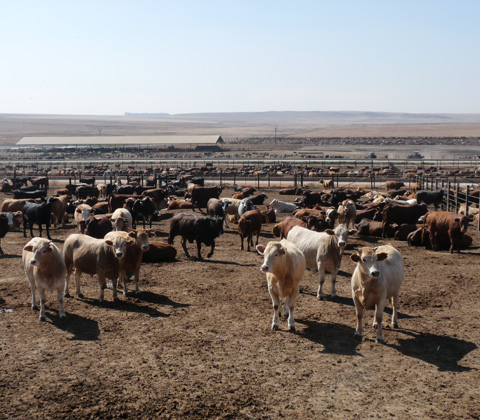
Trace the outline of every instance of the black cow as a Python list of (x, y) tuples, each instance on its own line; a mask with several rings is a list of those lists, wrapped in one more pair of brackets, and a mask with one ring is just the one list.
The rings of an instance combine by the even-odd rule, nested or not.
[(24, 237), (27, 237), (26, 232), (27, 224), (29, 225), (30, 233), (32, 238), (34, 237), (33, 232), (33, 225), (38, 223), (39, 227), (39, 236), (42, 237), (42, 224), (46, 225), (47, 238), (51, 240), (49, 231), (51, 216), (51, 211), (52, 201), (56, 198), (48, 197), (46, 201), (40, 204), (27, 202), (24, 205), (22, 210), (23, 218)]
[(91, 187), (91, 186), (86, 185), (84, 186), (80, 186), (76, 188), (75, 192), (75, 196), (80, 199), (83, 199), (89, 197), (94, 197), (98, 198), (99, 194), (99, 190), (95, 187)]
[(149, 197), (143, 197), (145, 198), (140, 198), (135, 201), (133, 205), (131, 210), (133, 222), (132, 225), (133, 228), (136, 229), (136, 223), (141, 217), (143, 224), (144, 230), (146, 222), (149, 223), (149, 227), (152, 228), (152, 221), (155, 211), (155, 206), (152, 199)]
[(445, 190), (441, 189), (442, 190), (432, 191), (427, 191), (423, 190), (416, 192), (417, 204), (424, 203), (427, 205), (433, 204), (436, 211), (438, 208), (438, 206), (442, 204), (443, 198), (445, 194)]
[(103, 216), (104, 217), (97, 217), (93, 216), (89, 216), (85, 223), (86, 225), (85, 234), (93, 237), (99, 239), (103, 239), (107, 233), (113, 230), (112, 223), (107, 217)]
[(7, 214), (0, 214), (0, 255), (4, 255), (4, 253), (1, 247), (1, 240), (7, 233), (9, 231), (8, 216)]
[(328, 204), (334, 206), (336, 206), (347, 199), (347, 194), (343, 191), (338, 190), (334, 190), (331, 194), (330, 198), (328, 200)]
[(255, 205), (262, 205), (264, 204), (264, 200), (268, 198), (268, 197), (266, 194), (262, 193), (250, 198), (251, 202)]
[(14, 190), (13, 193), (13, 197), (14, 199), (33, 198), (46, 198), (46, 192), (42, 190), (26, 191)]
[(218, 199), (222, 191), (222, 187), (204, 187), (196, 186), (191, 193), (192, 197), (191, 201), (192, 201), (194, 211), (196, 206), (201, 210), (202, 207), (205, 208), (209, 199), (212, 198), (216, 198)]
[(327, 204), (323, 202), (322, 197), (324, 193), (305, 191), (303, 195), (303, 203), (304, 207), (309, 208), (313, 208), (316, 204), (320, 204), (322, 205)]
[(209, 258), (214, 254), (215, 240), (222, 232), (222, 220), (212, 218), (208, 216), (202, 217), (193, 214), (179, 213), (172, 218), (170, 226), (170, 233), (168, 239), (168, 244), (173, 245), (174, 239), (178, 235), (182, 236), (182, 246), (187, 257), (190, 258), (186, 245), (187, 240), (191, 243), (196, 240), (198, 253), (198, 259), (202, 261), (201, 250), (201, 244), (203, 243), (207, 246), (211, 246), (211, 250), (207, 256)]
[(92, 186), (92, 188), (95, 184), (95, 179), (94, 177), (88, 178), (84, 178), (80, 177), (80, 183), (86, 184)]
[(37, 191), (38, 189), (39, 188), (35, 185), (30, 185), (32, 186), (23, 186), (19, 188), (19, 190), (24, 192), (27, 191)]
[(116, 187), (116, 193), (119, 194), (124, 194), (133, 195), (135, 192), (135, 186), (131, 185), (122, 185)]

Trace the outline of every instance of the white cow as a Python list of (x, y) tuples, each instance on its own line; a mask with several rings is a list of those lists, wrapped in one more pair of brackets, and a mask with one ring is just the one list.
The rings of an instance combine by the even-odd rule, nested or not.
[(386, 198), (382, 201), (389, 204), (404, 205), (408, 205), (417, 204), (417, 199), (415, 198), (406, 200), (402, 200), (387, 198)]
[(56, 289), (59, 308), (59, 314), (60, 318), (65, 318), (65, 314), (63, 302), (63, 294), (65, 286), (66, 270), (64, 259), (61, 252), (52, 241), (41, 238), (34, 238), (27, 243), (23, 249), (22, 257), (24, 268), (30, 287), (32, 295), (32, 308), (38, 309), (35, 293), (38, 288), (41, 306), (39, 319), (44, 321), (46, 315), (45, 306), (46, 300), (45, 291), (53, 292)]
[(252, 203), (251, 199), (247, 198), (243, 199), (242, 199), (239, 205), (238, 210), (238, 216), (240, 217), (245, 213), (248, 211), (253, 210), (255, 210), (257, 207)]
[(351, 200), (347, 199), (340, 204), (337, 210), (338, 214), (339, 214), (338, 219), (340, 224), (345, 224), (347, 228), (351, 225), (354, 229), (355, 225), (356, 213), (356, 207), (355, 203)]
[(132, 216), (129, 210), (122, 208), (118, 208), (112, 213), (111, 219), (114, 231), (127, 231), (131, 229), (133, 220)]
[(386, 245), (375, 248), (364, 247), (359, 249), (355, 254), (352, 254), (351, 259), (356, 265), (351, 281), (352, 293), (357, 315), (357, 324), (355, 337), (361, 338), (363, 331), (363, 321), (364, 309), (369, 307), (375, 304), (375, 315), (372, 327), (377, 329), (376, 338), (376, 342), (383, 342), (382, 326), (383, 314), (387, 299), (389, 300), (393, 307), (392, 319), (391, 323), (393, 327), (398, 327), (398, 304), (400, 287), (403, 281), (404, 274), (402, 256), (395, 248), (390, 245)]
[(319, 285), (317, 293), (317, 299), (323, 298), (323, 286), (325, 279), (325, 272), (327, 271), (331, 273), (332, 287), (331, 297), (336, 297), (336, 291), (335, 286), (337, 273), (340, 267), (343, 250), (346, 244), (346, 240), (349, 232), (344, 225), (340, 225), (334, 230), (328, 229), (324, 232), (315, 232), (299, 226), (292, 227), (287, 236), (287, 240), (295, 243), (305, 256), (307, 267), (313, 270), (318, 270), (319, 274)]
[(296, 208), (297, 210), (297, 205), (290, 203), (283, 202), (276, 199), (273, 199), (271, 203), (269, 205), (273, 208), (276, 213), (292, 213)]
[(278, 329), (279, 317), (280, 298), (285, 298), (285, 311), (288, 312), (288, 326), (290, 331), (295, 331), (294, 314), (294, 306), (295, 300), (299, 292), (299, 284), (303, 276), (306, 266), (305, 258), (303, 254), (295, 244), (284, 239), (279, 242), (269, 242), (266, 247), (262, 245), (257, 245), (256, 249), (260, 254), (264, 256), (264, 261), (260, 269), (265, 272), (268, 284), (268, 289), (271, 297), (274, 310), (272, 325), (273, 330)]
[(238, 222), (239, 216), (239, 207), (242, 201), (243, 200), (231, 198), (222, 198), (220, 200), (224, 209), (226, 217), (225, 218), (225, 226), (228, 227), (227, 220), (228, 218), (231, 222), (229, 215), (233, 217), (235, 222)]

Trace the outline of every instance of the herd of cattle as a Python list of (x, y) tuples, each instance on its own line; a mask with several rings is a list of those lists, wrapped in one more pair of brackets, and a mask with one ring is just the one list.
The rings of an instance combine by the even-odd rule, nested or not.
[[(297, 188), (280, 190), (280, 195), (298, 195), (296, 199), (283, 201), (276, 199), (266, 204), (267, 195), (252, 187), (236, 188), (232, 197), (221, 197), (222, 188), (205, 186), (201, 177), (186, 185), (172, 184), (165, 188), (140, 188), (134, 185), (114, 187), (101, 184), (96, 185), (67, 186), (54, 192), (52, 196), (5, 198), (0, 206), (0, 240), (11, 230), (19, 230), (22, 223), (24, 238), (29, 227), (31, 239), (23, 248), (23, 264), (32, 291), (32, 307), (37, 308), (36, 289), (40, 296), (40, 319), (45, 319), (45, 290), (56, 291), (60, 317), (64, 318), (63, 296), (69, 296), (69, 282), (74, 269), (76, 294), (83, 297), (80, 287), (81, 273), (96, 275), (100, 289), (99, 301), (103, 301), (108, 278), (112, 280), (113, 299), (118, 301), (117, 282), (121, 283), (126, 296), (128, 274), (133, 273), (136, 294), (140, 293), (139, 280), (142, 263), (174, 260), (177, 252), (173, 245), (176, 236), (180, 236), (185, 255), (190, 258), (186, 242), (197, 244), (197, 258), (202, 261), (201, 244), (211, 247), (208, 258), (214, 254), (215, 241), (231, 223), (237, 224), (242, 250), (246, 238), (248, 251), (253, 247), (265, 257), (261, 269), (266, 275), (274, 309), (272, 329), (277, 329), (279, 324), (280, 298), (284, 298), (289, 330), (295, 331), (294, 304), (305, 269), (318, 271), (319, 281), (317, 297), (322, 299), (326, 272), (332, 277), (331, 298), (336, 296), (335, 283), (349, 235), (388, 237), (406, 241), (413, 246), (423, 246), (428, 249), (458, 251), (471, 245), (473, 239), (465, 234), (470, 220), (466, 215), (437, 210), (442, 204), (445, 191), (407, 191), (401, 182), (386, 183), (387, 193), (382, 195), (374, 191), (343, 188), (314, 192)], [(377, 330), (376, 340), (382, 342), (382, 317), (387, 300), (391, 301), (393, 307), (392, 326), (398, 326), (397, 311), (399, 292), (403, 277), (402, 255), (390, 245), (375, 248), (361, 247), (350, 256), (356, 266), (352, 278), (352, 294), (357, 313), (356, 336), (361, 337), (364, 308), (376, 305), (374, 325)], [(50, 225), (65, 225), (72, 215), (79, 232), (67, 236), (62, 253), (51, 240)], [(151, 230), (152, 220), (165, 217), (165, 210), (178, 210), (171, 219), (167, 243), (148, 239), (157, 235)], [(280, 239), (264, 246), (257, 243), (264, 225), (273, 225), (273, 235)], [(38, 225), (39, 238), (34, 238), (33, 225)], [(47, 239), (42, 238), (42, 225), (45, 225)], [(285, 214), (280, 222), (276, 223), (278, 214)], [(144, 228), (136, 228), (140, 221)]]

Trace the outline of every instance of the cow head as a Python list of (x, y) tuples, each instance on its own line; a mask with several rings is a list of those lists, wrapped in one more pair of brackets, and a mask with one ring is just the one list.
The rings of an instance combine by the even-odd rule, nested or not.
[[(108, 245), (113, 247), (113, 250), (116, 257), (119, 258), (123, 257), (125, 255), (127, 244), (127, 240), (124, 238), (120, 236), (116, 236), (115, 238), (111, 239), (106, 239), (105, 242)], [(134, 242), (133, 239), (129, 243)]]
[(269, 242), (266, 247), (263, 245), (257, 245), (256, 248), (259, 254), (264, 256), (264, 261), (260, 268), (261, 271), (266, 273), (271, 272), (274, 268), (285, 255), (285, 250), (280, 242)]
[(357, 250), (356, 253), (352, 254), (351, 259), (357, 266), (363, 274), (370, 278), (374, 279), (380, 277), (380, 271), (379, 267), (377, 263), (384, 260), (388, 257), (388, 253), (382, 252), (377, 254), (376, 249), (368, 247), (364, 247)]
[(335, 228), (334, 233), (337, 239), (339, 247), (343, 249), (345, 248), (348, 240), (348, 235), (357, 233), (357, 229), (348, 230), (348, 229), (345, 224), (340, 224)]
[(149, 236), (151, 236), (152, 232), (143, 229), (139, 229), (135, 232), (136, 231), (130, 231), (129, 236), (136, 238), (136, 242), (140, 247), (143, 253), (149, 250), (149, 246), (148, 242)]
[(55, 246), (52, 241), (46, 239), (40, 238), (35, 238), (28, 242), (24, 248), (24, 251), (32, 253), (31, 257), (28, 261), (28, 264), (35, 266), (39, 266), (41, 261), (45, 258), (46, 255), (50, 255), (54, 250)]

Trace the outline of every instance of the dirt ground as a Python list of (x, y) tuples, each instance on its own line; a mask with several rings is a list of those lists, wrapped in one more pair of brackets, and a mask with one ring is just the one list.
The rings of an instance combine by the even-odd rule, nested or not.
[[(375, 332), (370, 328), (374, 311), (367, 311), (364, 342), (354, 340), (355, 314), (350, 289), (350, 278), (355, 265), (349, 259), (354, 246), (386, 243), (382, 240), (365, 240), (355, 235), (349, 241), (337, 282), (338, 298), (319, 301), (316, 297), (317, 273), (306, 272), (302, 281), (304, 291), (296, 302), (296, 333), (288, 333), (286, 320), (282, 319), (279, 331), (270, 331), (272, 308), (264, 274), (259, 271), (263, 258), (254, 252), (240, 251), (240, 241), (235, 225), (218, 239), (213, 258), (203, 261), (187, 260), (177, 238), (175, 242), (178, 251), (177, 262), (143, 265), (141, 275), (141, 295), (120, 296), (121, 303), (113, 304), (111, 289), (105, 292), (106, 303), (98, 304), (99, 289), (96, 280), (82, 276), (83, 300), (75, 296), (66, 300), (67, 321), (59, 322), (57, 300), (49, 293), (46, 323), (38, 321), (38, 312), (31, 310), (29, 287), (22, 269), (21, 252), (26, 241), (21, 233), (8, 233), (1, 243), (6, 255), (0, 258), (0, 419), (168, 418), (181, 419), (327, 419), (476, 419), (480, 418), (480, 357), (479, 234), (472, 228), (474, 247), (459, 255), (408, 247), (406, 243), (389, 240), (404, 256), (405, 280), (401, 291), (399, 330), (390, 329), (390, 308), (384, 316), (384, 345), (375, 343)], [(55, 242), (60, 248), (65, 238), (77, 229), (70, 225), (51, 232)], [(164, 219), (153, 226), (165, 241), (170, 221)], [(264, 228), (259, 241), (264, 244), (273, 239), (270, 226)], [(278, 196), (276, 192), (266, 190), (269, 200)], [(227, 189), (222, 196), (231, 196)], [(326, 291), (331, 289), (327, 278)]]

